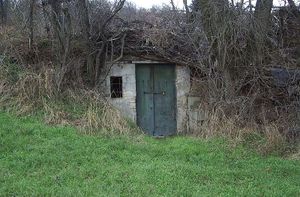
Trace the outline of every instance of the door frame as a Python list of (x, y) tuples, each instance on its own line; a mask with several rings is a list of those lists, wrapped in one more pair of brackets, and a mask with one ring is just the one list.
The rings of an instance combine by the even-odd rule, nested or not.
[[(148, 63), (148, 62), (146, 63), (135, 63), (135, 74), (136, 84), (137, 82), (137, 67), (141, 65), (144, 65), (151, 66), (151, 72), (153, 72), (153, 76), (152, 76), (154, 79), (154, 74), (153, 69), (154, 71), (154, 66), (163, 66), (165, 65), (172, 66), (174, 71), (174, 85), (175, 89), (174, 93), (175, 97), (175, 118), (175, 125), (176, 131), (172, 134), (168, 136), (177, 135), (178, 133), (178, 116), (177, 91), (176, 79), (177, 80), (176, 64), (162, 62), (162, 63), (157, 62), (153, 63)], [(138, 99), (137, 95), (138, 93), (138, 89), (136, 85), (136, 97), (135, 101), (136, 105), (136, 122), (138, 123), (139, 114), (138, 113)], [(154, 125), (155, 123), (155, 111), (154, 113)], [(152, 133), (151, 136), (154, 136), (154, 133)], [(153, 101), (154, 103), (154, 100)], [(155, 103), (154, 104), (155, 106)]]

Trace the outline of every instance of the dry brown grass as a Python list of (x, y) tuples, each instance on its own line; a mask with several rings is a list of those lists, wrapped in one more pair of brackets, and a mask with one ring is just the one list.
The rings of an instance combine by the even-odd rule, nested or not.
[[(42, 69), (40, 73), (28, 72), (20, 72), (18, 78), (15, 83), (8, 83), (9, 72), (1, 72), (0, 77), (0, 96), (1, 94), (0, 105), (2, 108), (20, 115), (38, 113), (42, 113), (44, 117), (45, 122), (49, 124), (57, 124), (75, 126), (79, 128), (79, 130), (86, 134), (97, 134), (97, 133), (113, 135), (114, 134), (129, 134), (137, 131), (137, 129), (130, 127), (128, 121), (122, 116), (120, 112), (113, 107), (103, 96), (100, 92), (81, 89), (67, 89), (61, 92), (59, 92), (55, 82), (55, 71), (52, 69)], [(0, 71), (5, 69), (3, 63), (0, 67)]]
[(289, 157), (289, 159), (296, 160), (300, 160), (300, 145), (298, 145), (297, 150), (296, 149), (295, 153), (291, 154)]
[[(200, 105), (198, 110), (203, 110), (205, 119), (201, 125), (199, 125), (198, 130), (193, 131), (192, 135), (204, 138), (224, 137), (230, 140), (232, 145), (244, 144), (256, 149), (260, 153), (264, 155), (271, 154), (271, 153), (284, 154), (291, 151), (291, 147), (295, 146), (295, 142), (291, 142), (287, 135), (288, 128), (287, 124), (283, 125), (282, 120), (273, 122), (263, 122), (259, 125), (255, 120), (256, 114), (246, 108), (254, 108), (248, 103), (243, 105), (241, 104), (235, 107), (229, 103), (228, 104), (222, 103), (209, 110), (205, 109), (205, 105)], [(293, 121), (285, 117), (285, 121), (289, 122), (291, 127)], [(248, 113), (253, 113), (252, 116)], [(286, 127), (284, 130), (281, 128)]]
[(265, 128), (263, 130), (263, 134), (266, 139), (266, 142), (259, 147), (260, 152), (266, 155), (274, 151), (280, 152), (281, 153), (285, 152), (286, 145), (287, 143), (286, 136), (285, 136), (279, 131), (278, 126), (274, 125), (269, 125), (271, 126), (265, 126)]
[(107, 134), (113, 134), (117, 132), (117, 133), (122, 134), (128, 134), (129, 130), (127, 121), (123, 118), (120, 112), (111, 106), (108, 102), (104, 101), (92, 102), (90, 103), (88, 108), (84, 114), (81, 120), (81, 125), (83, 125), (82, 130), (87, 133), (92, 133), (99, 128), (103, 128), (103, 131)]
[(69, 94), (71, 99), (76, 103), (80, 103), (85, 106), (82, 116), (77, 120), (77, 124), (80, 125), (81, 130), (85, 133), (89, 134), (93, 134), (97, 130), (101, 129), (104, 134), (111, 134), (109, 135), (118, 134), (127, 134), (132, 133), (134, 129), (129, 127), (128, 122), (121, 114), (121, 113), (108, 102), (101, 93), (94, 91), (82, 90), (76, 91), (78, 92), (73, 92), (69, 90)]
[(55, 98), (56, 91), (54, 81), (53, 79), (54, 75), (54, 70), (46, 70), (40, 73), (35, 73), (31, 72), (22, 74), (17, 82), (12, 87), (12, 97), (15, 102), (15, 107), (19, 109), (19, 114), (29, 113), (35, 110), (44, 106), (46, 102), (46, 100), (50, 100)]

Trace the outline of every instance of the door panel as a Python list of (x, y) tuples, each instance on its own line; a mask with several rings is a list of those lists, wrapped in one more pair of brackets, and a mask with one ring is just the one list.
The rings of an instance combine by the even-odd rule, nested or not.
[(164, 136), (171, 135), (176, 133), (176, 99), (175, 76), (175, 66), (171, 65), (136, 65), (137, 91), (137, 121), (139, 126), (150, 135), (159, 136)]
[(151, 67), (150, 67), (146, 65), (140, 65), (136, 67), (136, 72), (137, 94), (137, 122), (140, 127), (150, 135), (154, 135), (154, 107), (153, 94), (149, 94), (154, 91), (153, 90), (153, 78), (151, 70)]
[(159, 66), (154, 66), (154, 106), (155, 117), (154, 115), (155, 120), (154, 131), (155, 131), (154, 135), (159, 136), (170, 135), (176, 133), (176, 105), (175, 78), (175, 73), (174, 66), (170, 65), (163, 65)]

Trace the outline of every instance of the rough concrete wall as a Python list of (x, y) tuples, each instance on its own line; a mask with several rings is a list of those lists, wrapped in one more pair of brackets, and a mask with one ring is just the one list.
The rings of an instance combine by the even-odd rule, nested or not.
[(189, 68), (181, 66), (176, 66), (176, 80), (177, 100), (177, 127), (178, 133), (186, 133), (188, 130), (187, 125), (188, 127), (188, 97), (190, 90), (190, 72)]
[(202, 109), (201, 111), (200, 105), (201, 101), (201, 97), (189, 97), (188, 100), (188, 118), (189, 116), (188, 126), (189, 130), (187, 131), (191, 134), (199, 134), (199, 132), (201, 132), (202, 125), (206, 118), (206, 115)]
[(122, 77), (123, 85), (123, 97), (121, 98), (111, 98), (110, 100), (113, 105), (118, 109), (120, 110), (122, 114), (128, 118), (129, 118), (134, 121), (136, 121), (136, 85), (135, 68), (135, 64), (119, 63), (121, 64), (117, 64), (113, 65), (110, 71), (106, 80), (106, 83), (105, 88), (107, 97), (110, 97), (110, 77), (113, 76), (120, 76)]

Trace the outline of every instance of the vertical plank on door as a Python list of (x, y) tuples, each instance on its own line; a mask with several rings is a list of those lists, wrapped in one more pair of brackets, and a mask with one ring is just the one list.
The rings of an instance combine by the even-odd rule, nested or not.
[(153, 94), (151, 94), (153, 91), (153, 74), (152, 69), (153, 68), (148, 65), (140, 65), (136, 66), (136, 72), (137, 94), (137, 122), (140, 127), (146, 132), (150, 135), (154, 135), (154, 107)]
[(166, 136), (170, 135), (175, 134), (177, 129), (176, 118), (176, 98), (175, 75), (175, 66), (171, 65), (156, 65), (154, 68), (154, 113), (155, 113), (154, 120), (155, 125), (154, 128), (154, 135), (159, 136)]

